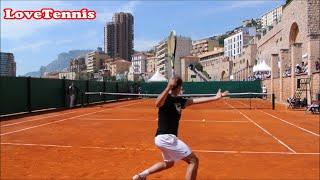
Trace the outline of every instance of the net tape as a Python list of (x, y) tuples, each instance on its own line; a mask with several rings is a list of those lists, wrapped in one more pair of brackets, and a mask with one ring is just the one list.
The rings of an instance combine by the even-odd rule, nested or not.
[[(102, 92), (85, 92), (85, 95), (115, 95), (122, 96), (120, 95), (127, 96), (136, 96), (153, 97), (157, 97), (161, 94), (145, 94), (127, 93), (120, 93)], [(247, 95), (258, 96), (271, 96), (271, 94), (265, 93), (258, 93), (252, 92), (249, 92), (245, 93), (229, 93), (227, 97), (230, 96), (230, 97), (235, 96), (243, 96)], [(182, 94), (178, 96), (187, 97), (205, 97), (214, 96), (217, 94)]]

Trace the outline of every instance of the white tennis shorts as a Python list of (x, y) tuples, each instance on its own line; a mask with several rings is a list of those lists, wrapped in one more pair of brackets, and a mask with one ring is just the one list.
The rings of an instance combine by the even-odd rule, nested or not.
[(155, 144), (162, 152), (162, 154), (164, 161), (173, 161), (175, 162), (180, 160), (188, 156), (192, 153), (191, 149), (182, 141), (172, 134), (160, 134), (162, 135), (157, 135), (155, 138)]

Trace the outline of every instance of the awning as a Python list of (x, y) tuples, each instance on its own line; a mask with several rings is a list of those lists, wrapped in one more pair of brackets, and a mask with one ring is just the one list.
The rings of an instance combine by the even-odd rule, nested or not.
[(253, 72), (270, 72), (271, 70), (271, 68), (267, 65), (265, 61), (264, 60), (260, 63), (259, 63), (253, 67)]

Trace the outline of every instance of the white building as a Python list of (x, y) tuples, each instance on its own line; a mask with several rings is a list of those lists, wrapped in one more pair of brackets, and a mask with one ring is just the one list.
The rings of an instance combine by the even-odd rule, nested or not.
[(63, 79), (74, 80), (78, 80), (79, 78), (79, 77), (76, 72), (60, 72), (58, 76), (59, 76), (59, 79)]
[[(156, 60), (157, 58), (156, 69), (160, 71), (159, 72), (167, 78), (171, 78), (172, 74), (171, 68), (172, 69), (170, 61), (168, 57), (167, 41), (167, 37), (166, 39), (160, 42), (156, 47)], [(175, 65), (175, 71), (176, 75), (181, 76), (181, 66), (180, 57), (186, 56), (190, 55), (190, 53), (192, 49), (192, 42), (191, 38), (179, 36), (176, 36), (176, 45), (175, 58), (175, 62), (174, 67)]]
[(132, 55), (132, 62), (131, 60), (132, 64), (133, 72), (135, 75), (140, 75), (146, 73), (147, 69), (146, 67), (146, 63), (148, 56), (144, 53), (137, 53)]
[(230, 57), (234, 57), (242, 53), (243, 47), (247, 45), (252, 38), (256, 35), (256, 27), (243, 27), (238, 30), (225, 39), (224, 40), (224, 55)]
[(86, 62), (87, 72), (92, 73), (96, 73), (100, 70), (104, 68), (103, 66), (105, 62), (105, 61), (109, 56), (103, 52), (101, 48), (99, 48), (95, 51), (93, 51), (87, 54), (86, 57)]
[(282, 12), (283, 6), (278, 6), (280, 7), (275, 8), (261, 16), (261, 22), (262, 28), (265, 28), (269, 26), (273, 25), (273, 24), (278, 22), (281, 21)]

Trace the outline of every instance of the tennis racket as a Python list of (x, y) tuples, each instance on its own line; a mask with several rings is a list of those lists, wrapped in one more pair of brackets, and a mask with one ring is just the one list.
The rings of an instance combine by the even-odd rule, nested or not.
[(172, 31), (171, 31), (169, 36), (168, 39), (167, 43), (168, 51), (168, 57), (171, 64), (172, 72), (172, 77), (175, 77), (175, 71), (174, 67), (175, 63), (175, 59), (176, 43), (176, 34), (174, 30)]

